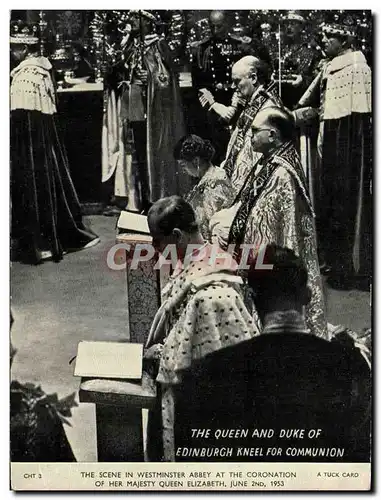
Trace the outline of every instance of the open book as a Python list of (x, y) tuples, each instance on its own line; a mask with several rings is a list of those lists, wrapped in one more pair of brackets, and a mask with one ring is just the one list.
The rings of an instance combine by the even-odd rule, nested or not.
[(101, 378), (108, 378), (140, 380), (142, 376), (143, 344), (94, 341), (81, 341), (78, 346), (74, 376)]
[(118, 229), (127, 232), (131, 233), (131, 232), (149, 235), (150, 233), (147, 220), (147, 216), (126, 211), (122, 211), (119, 217), (117, 225)]

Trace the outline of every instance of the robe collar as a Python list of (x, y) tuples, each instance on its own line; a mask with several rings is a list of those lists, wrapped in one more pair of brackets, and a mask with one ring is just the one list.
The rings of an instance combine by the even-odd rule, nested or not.
[(344, 69), (345, 67), (352, 66), (356, 64), (367, 64), (366, 59), (364, 55), (361, 51), (352, 51), (336, 57), (327, 65), (326, 73), (331, 74), (337, 71)]
[(26, 67), (31, 66), (37, 67), (40, 68), (45, 71), (49, 71), (52, 69), (52, 65), (46, 57), (40, 56), (37, 57), (29, 57), (25, 59), (16, 67), (12, 70), (10, 74), (12, 78), (20, 71)]

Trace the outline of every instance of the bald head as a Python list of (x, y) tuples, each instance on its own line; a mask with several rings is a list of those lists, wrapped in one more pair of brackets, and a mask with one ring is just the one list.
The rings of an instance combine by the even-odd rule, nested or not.
[(212, 11), (209, 17), (210, 22), (222, 22), (226, 21), (226, 15), (224, 11), (219, 10), (215, 10), (213, 11)]
[(232, 74), (238, 75), (242, 77), (249, 77), (252, 72), (256, 72), (257, 69), (260, 64), (260, 60), (254, 56), (249, 55), (240, 59), (233, 65), (232, 70)]
[(228, 23), (226, 13), (223, 11), (214, 10), (216, 11), (212, 11), (209, 17), (209, 23), (211, 31), (213, 36), (217, 38), (223, 38), (227, 35), (228, 29)]
[(292, 114), (288, 110), (277, 107), (268, 107), (258, 112), (252, 124), (252, 146), (254, 151), (265, 154), (284, 143), (294, 139), (295, 131), (294, 119)]
[(249, 55), (242, 58), (235, 63), (232, 68), (232, 77), (233, 87), (237, 89), (243, 97), (249, 99), (259, 85), (264, 84), (267, 80), (267, 65), (262, 61), (256, 57), (251, 55)]

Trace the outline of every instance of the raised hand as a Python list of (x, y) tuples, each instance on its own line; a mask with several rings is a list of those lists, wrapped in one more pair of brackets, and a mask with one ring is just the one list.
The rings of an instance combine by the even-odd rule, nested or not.
[(199, 92), (199, 100), (202, 106), (204, 107), (208, 106), (209, 108), (215, 102), (214, 98), (210, 91), (206, 89), (201, 89)]

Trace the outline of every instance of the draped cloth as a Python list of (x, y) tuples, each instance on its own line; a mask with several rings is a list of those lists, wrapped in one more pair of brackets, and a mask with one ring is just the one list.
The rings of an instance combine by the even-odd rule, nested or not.
[(336, 275), (354, 275), (370, 277), (372, 272), (371, 241), (372, 210), (371, 191), (372, 165), (371, 82), (371, 71), (366, 62), (365, 57), (360, 51), (347, 53), (332, 60), (325, 70), (322, 77), (322, 117), (324, 124), (322, 145), (323, 193), (322, 227), (324, 237), (326, 261)]
[(209, 223), (211, 218), (215, 213), (224, 208), (230, 206), (233, 201), (233, 194), (231, 182), (223, 168), (212, 166), (190, 192), (186, 195), (185, 199), (190, 203), (195, 212), (200, 231), (206, 241), (211, 241), (211, 235), (209, 229)]
[(372, 166), (371, 82), (372, 78), (371, 71), (361, 51), (349, 51), (328, 62), (302, 98), (300, 104), (304, 106), (319, 106), (320, 116), (319, 136), (317, 142), (319, 170), (315, 173), (314, 188), (318, 196), (315, 196), (319, 223), (318, 228), (326, 262), (336, 275), (346, 275), (371, 276), (371, 223), (372, 213), (371, 188)]
[[(320, 221), (321, 205), (321, 179), (322, 175), (321, 168), (321, 148), (322, 132), (319, 128), (318, 111), (320, 95), (321, 75), (321, 70), (312, 82), (299, 101), (296, 107), (303, 109), (298, 109), (295, 113), (296, 124), (299, 129), (299, 151), (304, 172), (307, 179), (309, 195), (315, 212), (317, 225)], [(304, 120), (303, 111), (315, 110), (316, 115), (311, 119)]]
[(12, 238), (17, 242), (21, 260), (31, 263), (40, 263), (43, 251), (51, 251), (53, 260), (58, 261), (62, 259), (63, 252), (82, 248), (98, 237), (83, 225), (80, 204), (71, 178), (66, 153), (60, 137), (56, 116), (56, 105), (53, 82), (50, 75), (51, 63), (44, 57), (31, 57), (22, 62), (11, 74), (10, 161), (11, 165)]
[(160, 339), (165, 337), (157, 380), (162, 389), (162, 414), (164, 457), (165, 461), (175, 461), (174, 425), (176, 404), (174, 394), (174, 388), (181, 383), (183, 373), (192, 368), (194, 362), (201, 360), (208, 354), (251, 338), (259, 333), (254, 324), (252, 319), (243, 302), (241, 291), (242, 279), (236, 275), (237, 264), (232, 260), (231, 256), (207, 243), (200, 251), (199, 260), (188, 265), (174, 278), (169, 283), (163, 291), (163, 301), (151, 328), (150, 339)]
[[(133, 43), (126, 48), (126, 66), (115, 68), (115, 74), (110, 77), (106, 94), (107, 107), (104, 116), (102, 139), (102, 182), (106, 182), (115, 174), (115, 195), (128, 197), (127, 210), (141, 210), (143, 201), (154, 202), (163, 197), (187, 192), (189, 185), (187, 176), (179, 174), (173, 154), (174, 146), (181, 137), (185, 135), (185, 127), (177, 77), (172, 67), (171, 54), (164, 41), (155, 36), (148, 36), (145, 40), (143, 64), (148, 73), (148, 79), (146, 87), (134, 77), (135, 67), (133, 61), (140, 56), (140, 47)], [(136, 123), (141, 124), (138, 129), (132, 125)]]
[[(328, 338), (323, 292), (317, 253), (316, 234), (315, 230), (314, 215), (307, 191), (306, 181), (298, 155), (293, 145), (289, 143), (280, 147), (266, 163), (257, 167), (260, 171), (253, 171), (246, 184), (237, 198), (236, 203), (229, 208), (218, 213), (212, 218), (210, 226), (212, 234), (212, 241), (217, 242), (224, 248), (229, 244), (239, 244), (243, 243), (257, 248), (261, 245), (274, 244), (292, 249), (296, 254), (302, 258), (308, 272), (308, 283), (311, 288), (312, 296), (310, 303), (306, 308), (306, 321), (310, 332), (320, 337)], [(262, 185), (259, 192), (255, 183), (263, 169), (268, 169), (269, 175), (264, 177), (265, 181)]]
[(102, 139), (102, 182), (108, 182), (114, 175), (114, 196), (128, 199), (128, 208), (132, 211), (140, 211), (141, 204), (140, 181), (135, 173), (137, 167), (133, 168), (133, 133), (131, 128), (126, 121), (122, 119), (121, 113), (123, 104), (123, 93), (114, 89), (109, 89), (107, 95), (107, 110), (103, 116)]
[(372, 200), (371, 192), (372, 164), (372, 132), (371, 119), (368, 114), (354, 113), (344, 118), (324, 121), (324, 136), (322, 156), (323, 174), (323, 202), (321, 231), (322, 229), (326, 262), (331, 266), (333, 272), (338, 275), (356, 275), (360, 277), (370, 277), (372, 273)]
[(67, 422), (62, 415), (65, 410), (65, 416), (71, 415), (70, 403), (65, 404), (70, 398), (59, 401), (56, 395), (47, 395), (41, 388), (29, 383), (22, 384), (17, 381), (12, 381), (10, 387), (10, 441), (11, 461), (16, 462), (76, 462), (75, 457), (65, 432), (63, 421)]

